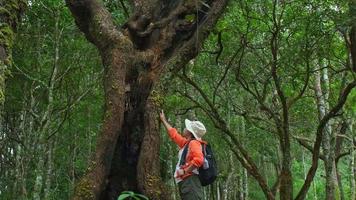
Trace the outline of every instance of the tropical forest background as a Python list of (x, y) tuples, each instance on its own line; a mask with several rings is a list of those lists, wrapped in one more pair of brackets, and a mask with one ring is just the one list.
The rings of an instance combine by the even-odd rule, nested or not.
[[(158, 160), (152, 161), (159, 164), (159, 176), (169, 199), (179, 199), (177, 187), (172, 176), (177, 160), (178, 147), (171, 142), (159, 120), (159, 112), (163, 109), (170, 122), (182, 132), (185, 118), (203, 121), (207, 129), (204, 139), (212, 145), (219, 168), (218, 178), (212, 185), (204, 188), (205, 198), (210, 200), (319, 199), (356, 200), (356, 89), (356, 52), (352, 52), (356, 45), (356, 2), (332, 0), (234, 0), (228, 1), (217, 22), (209, 28), (209, 34), (198, 48), (199, 52), (178, 70), (168, 68), (162, 71), (150, 92), (150, 99), (154, 106), (150, 116), (158, 126), (155, 137), (159, 138)], [(8, 55), (1, 62), (0, 179), (0, 199), (25, 199), (43, 200), (71, 199), (81, 178), (89, 171), (106, 115), (105, 96), (103, 81), (106, 77), (102, 60), (103, 53), (79, 29), (68, 6), (71, 1), (51, 0), (10, 0), (0, 2), (1, 28), (0, 41)], [(114, 25), (125, 30), (125, 22), (130, 20), (135, 8), (130, 0), (103, 0), (102, 5), (111, 15)], [(197, 9), (213, 10), (213, 1), (194, 0)], [(150, 197), (151, 193), (139, 187), (121, 186), (125, 190), (133, 191)], [(198, 15), (186, 14), (182, 20), (186, 23), (194, 23)]]

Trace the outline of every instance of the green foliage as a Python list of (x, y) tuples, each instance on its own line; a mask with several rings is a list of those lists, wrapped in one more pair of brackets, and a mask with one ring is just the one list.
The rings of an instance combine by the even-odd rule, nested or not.
[(196, 16), (194, 14), (190, 14), (185, 16), (185, 20), (191, 23), (195, 21)]
[[(205, 139), (212, 143), (217, 153), (218, 163), (223, 163), (219, 180), (223, 185), (232, 172), (241, 175), (241, 166), (233, 155), (229, 158), (231, 151), (236, 146), (229, 146), (223, 138), (228, 136), (216, 127), (214, 120), (207, 116), (220, 115), (229, 128), (245, 148), (256, 163), (260, 171), (267, 180), (269, 186), (272, 187), (276, 180), (276, 168), (280, 167), (280, 150), (278, 134), (276, 130), (276, 125), (270, 115), (261, 108), (260, 104), (253, 95), (245, 90), (242, 85), (248, 85), (250, 90), (261, 96), (265, 91), (266, 95), (263, 101), (273, 112), (281, 113), (280, 101), (276, 93), (276, 88), (271, 77), (271, 42), (273, 27), (273, 1), (233, 1), (230, 5), (222, 20), (220, 20), (214, 31), (204, 45), (204, 51), (185, 69), (186, 73), (200, 88), (217, 109), (217, 113), (211, 110), (210, 106), (194, 87), (186, 83), (180, 83), (180, 79), (162, 83), (166, 86), (164, 90), (169, 92), (165, 102), (165, 107), (169, 112), (173, 123), (181, 127), (183, 119), (193, 116), (204, 122), (208, 131)], [(298, 144), (294, 137), (302, 137), (307, 139), (312, 146), (319, 120), (314, 90), (315, 71), (327, 66), (330, 80), (330, 93), (329, 102), (330, 106), (335, 105), (339, 94), (345, 84), (342, 80), (350, 83), (354, 78), (350, 72), (340, 73), (347, 64), (348, 51), (344, 39), (338, 31), (347, 28), (345, 22), (348, 17), (348, 11), (346, 2), (326, 1), (296, 1), (294, 2), (281, 2), (276, 11), (277, 20), (281, 19), (280, 31), (277, 37), (279, 47), (278, 51), (277, 70), (278, 78), (285, 96), (290, 100), (298, 95), (306, 83), (308, 73), (309, 81), (306, 86), (306, 90), (302, 97), (289, 108), (290, 134), (292, 145), (294, 193), (296, 194), (304, 182), (305, 174), (310, 166), (311, 154)], [(323, 172), (323, 162), (321, 160), (317, 174), (308, 194), (308, 199), (325, 196), (325, 184)], [(258, 184), (250, 176), (249, 185), (249, 199), (265, 199)], [(345, 104), (344, 111), (354, 113), (355, 102), (353, 90)], [(223, 50), (217, 63), (215, 54), (206, 53), (220, 51), (216, 34), (222, 31), (222, 40)], [(347, 178), (342, 178), (345, 195), (349, 189)], [(340, 163), (338, 167), (350, 172), (350, 166), (346, 163)], [(335, 132), (341, 122), (341, 118), (335, 118)], [(344, 116), (352, 122), (354, 114)], [(237, 82), (237, 75), (241, 76), (242, 82)], [(240, 178), (232, 178), (236, 182), (241, 182)], [(300, 159), (303, 152), (305, 159)]]
[[(33, 0), (29, 6), (14, 41), (10, 27), (0, 25), (0, 40), (6, 36), (10, 39), (2, 42), (8, 46), (13, 45), (13, 62), (12, 76), (7, 79), (5, 110), (6, 116), (6, 135), (0, 129), (0, 158), (1, 164), (0, 199), (32, 199), (39, 160), (43, 158), (54, 161), (51, 166), (49, 161), (43, 171), (43, 179), (50, 177), (49, 199), (69, 199), (79, 178), (86, 172), (90, 156), (94, 151), (103, 116), (102, 64), (97, 50), (90, 44), (76, 27), (72, 16), (62, 0)], [(198, 119), (204, 123), (208, 131), (204, 137), (213, 147), (218, 162), (219, 172), (217, 183), (206, 192), (209, 200), (216, 196), (218, 185), (221, 195), (227, 195), (227, 199), (237, 199), (246, 182), (249, 199), (266, 199), (260, 187), (253, 177), (247, 173), (234, 154), (235, 146), (213, 117), (218, 115), (246, 150), (270, 188), (274, 185), (281, 166), (281, 146), (273, 117), (261, 107), (260, 102), (244, 86), (261, 96), (265, 93), (263, 101), (274, 113), (281, 113), (281, 105), (270, 72), (272, 60), (271, 45), (273, 26), (273, 1), (236, 0), (230, 2), (228, 9), (205, 43), (203, 51), (184, 69), (187, 76), (197, 83), (217, 110), (211, 110), (210, 106), (194, 87), (171, 74), (164, 74), (159, 89), (152, 92), (151, 97), (156, 105), (163, 108), (171, 123), (181, 131), (184, 127), (184, 118)], [(330, 92), (328, 102), (332, 107), (337, 102), (341, 89), (356, 77), (346, 70), (349, 53), (342, 34), (348, 31), (350, 22), (347, 2), (327, 0), (278, 1), (276, 13), (280, 26), (278, 37), (277, 73), (283, 91), (289, 100), (298, 95), (306, 83), (306, 74), (310, 75), (305, 92), (299, 100), (289, 107), (290, 132), (294, 191), (299, 191), (311, 162), (311, 153), (302, 147), (294, 138), (299, 137), (306, 139), (311, 146), (315, 139), (315, 131), (319, 123), (314, 88), (316, 70), (327, 67), (330, 80)], [(161, 175), (174, 192), (175, 185), (173, 178), (178, 149), (170, 140), (165, 131), (161, 130), (161, 147), (160, 151)], [(333, 119), (333, 129), (338, 135), (343, 117), (349, 125), (341, 152), (350, 152), (352, 144), (348, 138), (355, 137), (356, 93), (353, 89), (341, 113), (342, 117)], [(325, 199), (325, 180), (324, 163), (320, 161), (316, 176), (306, 199)], [(338, 168), (342, 181), (344, 194), (346, 199), (352, 194), (349, 154), (339, 161)], [(111, 12), (116, 24), (122, 24), (128, 19), (119, 1), (104, 0), (105, 5)], [(53, 89), (53, 102), (49, 100), (49, 85), (54, 68), (56, 50), (58, 50), (58, 72)], [(148, 199), (142, 195), (128, 191), (121, 193), (119, 199)], [(192, 22), (197, 16), (187, 14), (185, 20)], [(83, 181), (82, 193), (88, 192), (87, 182)], [(122, 1), (130, 13), (131, 9), (129, 1)], [(218, 32), (221, 32), (222, 50), (218, 42)], [(46, 174), (49, 166), (53, 167), (50, 176)], [(46, 120), (49, 105), (53, 107), (48, 112), (51, 117)], [(0, 9), (0, 13), (9, 14), (8, 10)], [(0, 89), (0, 103), (4, 96)], [(48, 128), (44, 130), (44, 124), (48, 121)], [(168, 62), (179, 62), (179, 58)], [(222, 52), (217, 60), (217, 52)], [(0, 75), (0, 84), (4, 79)]]
[[(15, 120), (13, 126), (18, 127), (16, 134), (26, 148), (17, 148), (18, 142), (9, 142), (7, 148), (15, 148), (16, 155), (22, 158), (20, 163), (25, 167), (21, 175), (26, 181), (20, 185), (30, 192), (24, 194), (19, 186), (13, 189), (1, 189), (0, 199), (32, 199), (33, 188), (37, 175), (35, 171), (39, 160), (47, 157), (48, 153), (43, 154), (43, 148), (47, 148), (46, 144), (54, 144), (52, 151), (53, 161), (52, 166), (54, 170), (50, 177), (59, 184), (51, 189), (50, 193), (51, 199), (69, 199), (77, 178), (84, 174), (87, 167), (87, 163), (96, 145), (96, 136), (101, 126), (101, 121), (103, 114), (103, 94), (101, 80), (102, 70), (100, 58), (96, 50), (84, 37), (75, 26), (73, 19), (64, 2), (48, 0), (49, 1), (33, 1), (23, 19), (23, 23), (19, 28), (13, 52), (14, 66), (12, 70), (12, 77), (7, 79), (5, 113), (11, 113)], [(53, 101), (49, 103), (49, 83), (54, 68), (55, 56), (58, 49), (57, 73), (53, 90)], [(43, 124), (42, 119), (48, 109), (49, 104), (51, 104), (49, 123), (47, 131), (43, 131)], [(1, 186), (6, 185), (11, 186), (16, 183), (10, 180), (15, 180), (15, 175), (11, 174), (0, 181)]]

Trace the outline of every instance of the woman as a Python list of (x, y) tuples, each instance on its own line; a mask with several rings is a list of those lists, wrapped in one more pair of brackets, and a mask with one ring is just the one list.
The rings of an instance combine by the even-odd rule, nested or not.
[[(202, 151), (202, 143), (207, 144), (201, 139), (206, 132), (205, 126), (201, 122), (197, 121), (191, 121), (187, 119), (185, 121), (185, 128), (182, 135), (178, 133), (176, 129), (171, 126), (167, 121), (163, 111), (160, 114), (160, 118), (164, 125), (167, 131), (170, 138), (178, 145), (180, 149), (178, 155), (178, 161), (174, 175), (175, 180), (179, 187), (179, 192), (182, 200), (203, 200), (203, 189), (198, 176), (198, 168), (202, 165), (204, 161), (204, 157)], [(188, 152), (185, 158), (181, 158), (185, 145), (188, 145)], [(181, 159), (185, 159), (185, 165), (180, 165)]]

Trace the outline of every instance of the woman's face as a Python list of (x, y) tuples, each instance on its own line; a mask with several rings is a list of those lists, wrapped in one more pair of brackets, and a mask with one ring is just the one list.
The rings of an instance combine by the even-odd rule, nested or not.
[(183, 131), (183, 132), (182, 136), (186, 138), (187, 139), (191, 139), (192, 138), (192, 134), (185, 128)]

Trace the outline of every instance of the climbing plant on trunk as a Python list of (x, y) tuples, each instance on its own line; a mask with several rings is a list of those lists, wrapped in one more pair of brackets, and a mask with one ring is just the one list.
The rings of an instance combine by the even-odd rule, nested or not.
[(110, 13), (100, 0), (65, 0), (79, 28), (85, 35), (88, 40), (96, 46), (102, 58), (104, 72), (105, 114), (101, 132), (98, 137), (96, 151), (86, 173), (80, 180), (74, 192), (73, 199), (115, 199), (122, 190), (131, 190), (141, 192), (153, 199), (167, 199), (160, 180), (158, 160), (159, 138), (157, 127), (153, 114), (155, 105), (152, 94), (152, 89), (159, 80), (161, 74), (169, 70), (173, 73), (177, 71), (198, 54), (203, 42), (226, 6), (228, 0), (185, 1), (179, 0), (168, 0), (164, 1), (152, 0), (136, 0), (130, 1), (132, 9), (135, 11), (124, 25), (120, 29), (115, 25)]

